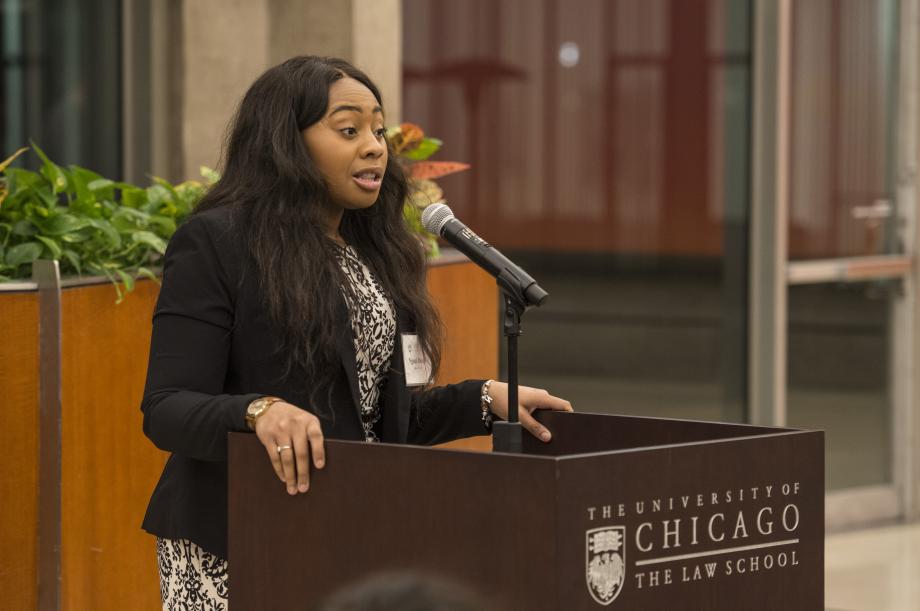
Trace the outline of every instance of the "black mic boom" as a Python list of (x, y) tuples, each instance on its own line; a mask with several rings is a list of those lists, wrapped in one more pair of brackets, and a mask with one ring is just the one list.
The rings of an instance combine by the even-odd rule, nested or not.
[(431, 233), (442, 237), (461, 252), (496, 278), (498, 283), (511, 296), (517, 300), (524, 306), (540, 306), (546, 299), (549, 294), (539, 286), (534, 279), (459, 221), (448, 206), (442, 203), (435, 203), (424, 209), (422, 216), (422, 225)]

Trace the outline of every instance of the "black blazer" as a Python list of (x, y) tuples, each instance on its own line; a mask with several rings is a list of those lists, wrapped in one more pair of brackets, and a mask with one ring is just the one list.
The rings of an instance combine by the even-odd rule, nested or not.
[[(227, 557), (227, 432), (249, 432), (244, 420), (247, 405), (259, 396), (274, 395), (319, 415), (325, 437), (363, 441), (353, 337), (342, 298), (337, 367), (331, 391), (315, 394), (324, 409), (315, 409), (307, 400), (309, 381), (283, 376), (286, 356), (279, 349), (279, 335), (260, 299), (258, 278), (241, 240), (238, 208), (222, 207), (193, 216), (174, 233), (165, 256), (162, 285), (155, 311), (146, 386), (142, 403), (144, 432), (157, 447), (172, 453), (151, 498), (143, 524), (145, 530), (160, 537), (189, 539), (216, 556)], [(400, 333), (410, 331), (405, 313), (397, 308), (397, 339), (386, 384), (380, 398), (382, 442), (432, 444), (487, 433), (481, 423), (479, 392), (482, 379), (420, 391), (408, 390), (402, 368)]]

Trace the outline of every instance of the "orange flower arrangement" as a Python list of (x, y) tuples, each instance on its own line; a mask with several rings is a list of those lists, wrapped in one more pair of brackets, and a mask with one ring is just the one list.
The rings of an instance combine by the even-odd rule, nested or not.
[(404, 123), (387, 129), (387, 136), (393, 151), (405, 170), (410, 184), (410, 191), (404, 206), (404, 215), (411, 229), (418, 234), (426, 246), (429, 256), (433, 258), (439, 256), (439, 251), (436, 237), (425, 230), (421, 223), (421, 213), (429, 204), (444, 201), (443, 191), (434, 179), (469, 169), (470, 165), (465, 163), (449, 161), (428, 161), (429, 157), (438, 151), (442, 145), (442, 140), (426, 136), (420, 126), (410, 123)]

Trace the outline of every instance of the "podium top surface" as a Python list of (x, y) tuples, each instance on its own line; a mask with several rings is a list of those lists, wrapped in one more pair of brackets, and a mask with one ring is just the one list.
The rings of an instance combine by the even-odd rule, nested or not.
[[(551, 443), (545, 443), (524, 432), (522, 454), (514, 454), (492, 451), (490, 455), (506, 457), (524, 457), (562, 460), (584, 458), (600, 454), (615, 454), (702, 444), (735, 441), (768, 437), (810, 434), (815, 432), (801, 429), (691, 420), (602, 414), (537, 411), (534, 417), (552, 431), (553, 437)], [(421, 451), (452, 452), (482, 454), (476, 451), (462, 449), (378, 443), (373, 445), (390, 446)], [(367, 442), (328, 440), (335, 444), (354, 444), (364, 446)]]
[[(517, 454), (494, 451), (486, 454), (493, 457), (562, 460), (583, 459), (606, 454), (618, 454), (769, 437), (810, 435), (816, 432), (801, 429), (678, 419), (600, 414), (537, 411), (534, 417), (553, 432), (551, 443), (545, 443), (524, 432), (522, 452)], [(377, 443), (372, 445), (400, 448), (406, 451), (449, 452), (483, 455), (481, 451), (402, 444)], [(356, 441), (326, 440), (334, 445), (340, 444), (366, 446), (366, 442)]]
[(781, 435), (795, 435), (807, 432), (797, 429), (714, 422), (600, 414), (549, 412), (536, 412), (537, 419), (553, 432), (553, 440), (546, 444), (525, 433), (523, 446), (524, 454), (565, 459), (590, 454), (628, 452), (657, 448)]

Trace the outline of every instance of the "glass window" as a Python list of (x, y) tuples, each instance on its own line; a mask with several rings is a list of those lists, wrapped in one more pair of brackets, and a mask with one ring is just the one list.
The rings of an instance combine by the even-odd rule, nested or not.
[(403, 0), (404, 74), (403, 116), (446, 142), (440, 157), (472, 163), (472, 171), (443, 178), (441, 184), (456, 215), (526, 268), (551, 294), (546, 307), (525, 314), (520, 349), (522, 383), (544, 386), (572, 400), (578, 410), (743, 421), (746, 401), (747, 253), (751, 47), (749, 0)]
[(828, 490), (892, 482), (891, 394), (890, 390), (892, 345), (891, 340), (893, 301), (899, 297), (900, 285), (895, 281), (876, 281), (867, 283), (792, 286), (789, 291), (788, 380), (788, 423), (791, 427), (825, 430), (827, 486)]
[[(0, 0), (0, 44), (3, 54), (3, 77), (0, 81), (0, 111), (2, 115), (4, 154), (9, 154), (33, 140), (54, 160), (64, 165), (77, 164), (90, 168), (108, 177), (120, 178), (122, 173), (121, 114), (121, 2), (117, 0)], [(35, 166), (35, 156), (26, 158), (23, 162)]]
[(893, 193), (893, 147), (896, 93), (897, 0), (863, 0), (859, 2), (814, 1), (793, 3), (790, 190), (789, 236), (789, 259), (798, 260), (888, 254), (900, 250), (894, 236), (896, 199)]

